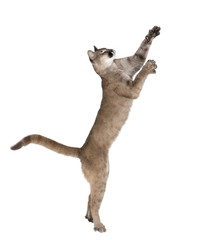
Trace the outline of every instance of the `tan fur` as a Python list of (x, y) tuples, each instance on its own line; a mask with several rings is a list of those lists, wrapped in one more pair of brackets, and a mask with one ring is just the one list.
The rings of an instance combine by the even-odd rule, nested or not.
[[(103, 96), (100, 108), (97, 115), (95, 122), (84, 144), (81, 148), (77, 148), (69, 147), (42, 136), (38, 135), (31, 135), (24, 138), (10, 149), (16, 150), (31, 143), (39, 144), (61, 154), (67, 155), (80, 158), (82, 165), (82, 170), (86, 178), (90, 184), (91, 190), (88, 201), (88, 207), (86, 217), (88, 220), (94, 223), (94, 231), (105, 232), (106, 230), (105, 226), (101, 223), (99, 215), (99, 209), (105, 192), (109, 169), (108, 152), (111, 145), (118, 135), (121, 128), (127, 119), (133, 100), (134, 99), (138, 98), (145, 80), (149, 74), (155, 73), (156, 65), (154, 61), (150, 60), (143, 66), (153, 39), (160, 33), (160, 27), (155, 27), (148, 32), (148, 34), (134, 55), (130, 57), (119, 59), (114, 58), (115, 54), (114, 50), (105, 48), (99, 49), (95, 48), (95, 52), (88, 50), (88, 55), (96, 73), (100, 76), (102, 80)], [(141, 66), (142, 68), (138, 74), (133, 81), (132, 78), (135, 73), (140, 70)]]

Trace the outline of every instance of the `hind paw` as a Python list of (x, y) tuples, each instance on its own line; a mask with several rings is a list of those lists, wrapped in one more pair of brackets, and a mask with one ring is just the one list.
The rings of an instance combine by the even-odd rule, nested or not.
[(106, 230), (105, 226), (101, 223), (100, 224), (96, 224), (94, 227), (94, 231), (97, 231), (103, 233), (101, 232), (106, 232)]
[(86, 215), (85, 217), (88, 221), (93, 223), (93, 218), (90, 216)]

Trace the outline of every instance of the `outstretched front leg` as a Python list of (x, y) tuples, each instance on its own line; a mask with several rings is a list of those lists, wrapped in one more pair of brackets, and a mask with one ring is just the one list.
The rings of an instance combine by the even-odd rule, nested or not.
[(160, 34), (160, 27), (154, 26), (145, 37), (140, 46), (133, 56), (131, 56), (124, 58), (119, 59), (115, 59), (115, 63), (117, 64), (120, 69), (122, 69), (132, 78), (136, 72), (140, 70), (140, 69), (143, 65), (146, 59), (152, 42), (154, 38)]
[(137, 75), (134, 81), (131, 82), (132, 88), (131, 86), (133, 97), (134, 95), (134, 99), (138, 98), (143, 87), (144, 83), (146, 79), (149, 74), (155, 74), (157, 66), (154, 60), (148, 60), (145, 65), (144, 65), (142, 69)]
[(141, 62), (142, 62), (142, 65), (145, 61), (147, 56), (152, 42), (154, 38), (160, 34), (160, 27), (154, 26), (156, 27), (153, 27), (145, 37), (145, 38), (136, 52), (134, 56)]
[(135, 99), (138, 98), (143, 86), (146, 79), (149, 74), (153, 74), (157, 72), (156, 71), (157, 66), (154, 60), (148, 60), (146, 64), (145, 64), (140, 72), (139, 72), (134, 80), (135, 81), (128, 81), (127, 84), (122, 82), (121, 82), (114, 84), (114, 92), (120, 96), (123, 97), (131, 99)]

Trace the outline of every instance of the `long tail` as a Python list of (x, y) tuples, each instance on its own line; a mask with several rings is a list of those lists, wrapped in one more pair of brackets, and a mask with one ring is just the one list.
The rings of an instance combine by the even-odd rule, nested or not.
[(16, 144), (10, 148), (13, 150), (17, 150), (24, 146), (25, 146), (31, 143), (38, 144), (43, 146), (51, 150), (61, 154), (78, 158), (79, 156), (79, 148), (69, 147), (65, 145), (59, 143), (43, 136), (39, 135), (30, 135), (24, 138)]

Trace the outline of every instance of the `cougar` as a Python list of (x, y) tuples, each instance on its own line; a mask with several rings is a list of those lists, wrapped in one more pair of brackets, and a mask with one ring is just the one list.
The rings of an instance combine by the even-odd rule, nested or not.
[[(112, 49), (103, 48), (97, 49), (94, 45), (94, 51), (89, 50), (88, 53), (89, 59), (95, 71), (102, 78), (102, 92), (103, 94), (100, 108), (92, 128), (85, 142), (81, 148), (67, 146), (40, 135), (30, 135), (24, 138), (15, 145), (11, 147), (12, 150), (16, 150), (31, 143), (38, 144), (43, 146), (58, 153), (78, 158), (80, 159), (82, 166), (82, 171), (85, 177), (90, 184), (91, 191), (89, 197), (86, 217), (88, 221), (93, 222), (95, 231), (104, 232), (106, 231), (105, 226), (101, 223), (99, 215), (99, 210), (106, 189), (106, 185), (109, 173), (109, 165), (108, 154), (110, 147), (127, 119), (133, 100), (138, 98), (148, 74), (155, 74), (157, 66), (154, 60), (149, 60), (145, 63), (149, 49), (154, 38), (160, 34), (160, 27), (155, 26), (150, 30), (134, 55), (119, 59), (115, 58), (115, 51)], [(133, 80), (132, 78), (139, 70), (139, 72)]]

